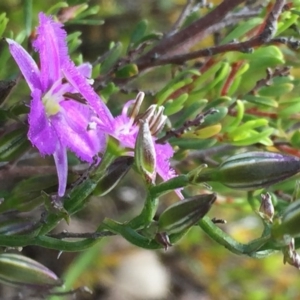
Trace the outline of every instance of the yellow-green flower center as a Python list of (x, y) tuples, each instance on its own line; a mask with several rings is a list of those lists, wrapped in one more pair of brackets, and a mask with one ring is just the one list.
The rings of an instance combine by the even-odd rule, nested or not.
[(42, 101), (44, 105), (45, 109), (46, 112), (48, 116), (51, 116), (56, 114), (60, 111), (60, 107), (59, 103), (55, 100), (55, 98), (47, 93), (43, 98), (42, 96)]

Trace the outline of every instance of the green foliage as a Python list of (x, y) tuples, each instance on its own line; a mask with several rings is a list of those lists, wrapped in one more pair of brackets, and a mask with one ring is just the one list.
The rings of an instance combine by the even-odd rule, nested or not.
[[(56, 196), (57, 177), (51, 161), (39, 159), (36, 151), (32, 148), (27, 136), (30, 93), (16, 65), (12, 63), (6, 43), (2, 42), (0, 50), (0, 81), (17, 80), (14, 88), (0, 89), (0, 177), (3, 182), (0, 189), (0, 247), (23, 247), (31, 245), (63, 251), (79, 251), (89, 248), (107, 235), (119, 235), (135, 246), (146, 249), (165, 249), (185, 237), (174, 250), (186, 253), (193, 247), (198, 254), (190, 258), (196, 266), (203, 254), (213, 256), (199, 268), (214, 263), (223, 246), (233, 253), (253, 258), (264, 258), (276, 252), (282, 252), (285, 262), (300, 269), (296, 251), (300, 246), (298, 227), (299, 194), (295, 179), (289, 177), (299, 172), (298, 168), (289, 173), (288, 164), (267, 160), (259, 154), (272, 151), (300, 157), (300, 138), (299, 127), (300, 99), (298, 95), (300, 90), (298, 49), (299, 1), (290, 1), (272, 26), (267, 22), (269, 14), (280, 1), (273, 1), (258, 14), (241, 18), (238, 14), (242, 5), (231, 10), (232, 20), (209, 20), (214, 24), (205, 32), (198, 28), (197, 34), (191, 29), (189, 39), (185, 37), (177, 44), (173, 44), (177, 33), (194, 24), (202, 16), (214, 11), (204, 6), (189, 14), (181, 24), (167, 23), (174, 18), (168, 7), (174, 8), (171, 2), (167, 1), (159, 21), (146, 2), (137, 16), (132, 11), (132, 19), (123, 13), (126, 9), (125, 2), (110, 1), (104, 5), (91, 6), (83, 1), (69, 1), (41, 3), (26, 1), (27, 14), (22, 17), (22, 25), (17, 25), (20, 13), (16, 15), (11, 11), (0, 13), (0, 36), (12, 38), (25, 47), (36, 61), (36, 55), (30, 45), (35, 35), (36, 12), (43, 10), (65, 25), (68, 31), (68, 50), (76, 64), (89, 60), (93, 67), (93, 87), (113, 111), (121, 110), (126, 100), (135, 98), (135, 92), (145, 90), (146, 96), (141, 111), (146, 111), (150, 105), (163, 106), (167, 119), (165, 128), (160, 128), (159, 120), (139, 112), (133, 113), (133, 105), (128, 108), (131, 123), (138, 124), (141, 118), (152, 124), (147, 132), (147, 139), (139, 132), (135, 150), (124, 147), (111, 137), (96, 161), (88, 167), (76, 160), (72, 165), (68, 179), (68, 194), (62, 199)], [(179, 176), (155, 182), (156, 168), (152, 145), (156, 140), (159, 144), (170, 143), (174, 151), (173, 163)], [(75, 216), (92, 224), (96, 231), (77, 236), (64, 232), (58, 237), (50, 233), (63, 219), (69, 222)], [(85, 270), (82, 263), (96, 259), (98, 246), (89, 250), (90, 256), (84, 254), (66, 274), (68, 288), (72, 288), (75, 281), (71, 271), (76, 270), (76, 276)], [(209, 188), (217, 195), (217, 205), (212, 206), (212, 214), (228, 220), (229, 225), (218, 225), (205, 215), (209, 209), (200, 198), (208, 196)], [(240, 283), (242, 290), (250, 289), (246, 284), (256, 279), (241, 271), (237, 273), (230, 269), (223, 277)], [(266, 191), (270, 194), (275, 216), (267, 218), (261, 205)], [(248, 299), (262, 299), (274, 296), (263, 288), (247, 294)], [(138, 193), (138, 201), (132, 205), (124, 190), (131, 185)], [(222, 297), (222, 281), (219, 277), (219, 291), (215, 291), (205, 283), (213, 299)], [(246, 225), (248, 216), (256, 220), (255, 232), (247, 233)], [(203, 49), (202, 55), (193, 60), (182, 59), (185, 54)], [(209, 242), (202, 233), (186, 232), (193, 226), (199, 228), (213, 240)], [(24, 175), (14, 174), (13, 169), (26, 167), (31, 171)], [(184, 194), (185, 200), (175, 202), (175, 196), (170, 191)], [(217, 26), (219, 35), (203, 37)], [(70, 97), (84, 103), (86, 99), (78, 98), (75, 91)], [(200, 248), (200, 244), (210, 249), (214, 256)], [(96, 208), (89, 211), (92, 200), (97, 201)], [(255, 269), (266, 268), (262, 261)], [(41, 218), (36, 217), (36, 211), (43, 213)], [(40, 175), (41, 163), (46, 171)], [(270, 28), (262, 33), (266, 23)], [(135, 161), (129, 156), (135, 153)], [(253, 157), (253, 153), (259, 153), (258, 157)], [(251, 192), (240, 191), (251, 188)], [(263, 270), (269, 274), (277, 272)], [(69, 240), (74, 237), (81, 240)]]

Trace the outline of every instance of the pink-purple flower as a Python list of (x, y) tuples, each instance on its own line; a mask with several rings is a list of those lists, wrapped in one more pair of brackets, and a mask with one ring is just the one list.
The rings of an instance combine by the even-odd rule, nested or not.
[[(155, 169), (157, 174), (165, 181), (177, 176), (175, 171), (170, 165), (170, 160), (174, 153), (172, 146), (168, 143), (161, 144), (156, 142), (157, 138), (156, 135), (160, 132), (164, 125), (167, 118), (163, 113), (164, 108), (152, 105), (141, 115), (139, 111), (144, 97), (144, 93), (139, 93), (135, 100), (131, 100), (126, 103), (125, 104), (120, 115), (114, 118), (112, 129), (106, 132), (108, 133), (120, 142), (120, 145), (128, 150), (127, 154), (134, 155), (134, 150), (139, 130), (139, 119), (143, 119), (144, 121), (148, 122), (152, 136), (155, 153)], [(176, 192), (180, 198), (183, 198), (181, 193), (178, 189)]]
[[(32, 144), (37, 147), (41, 155), (53, 155), (57, 170), (59, 182), (58, 195), (62, 197), (66, 190), (68, 166), (67, 161), (67, 150), (71, 150), (82, 160), (91, 163), (95, 155), (104, 151), (106, 144), (106, 136), (110, 135), (119, 140), (121, 147), (126, 148), (129, 154), (133, 156), (139, 129), (139, 118), (149, 123), (150, 130), (153, 135), (155, 172), (159, 174), (163, 180), (167, 180), (177, 175), (170, 166), (170, 159), (173, 155), (173, 149), (169, 143), (161, 144), (156, 142), (156, 135), (163, 127), (166, 117), (162, 115), (163, 109), (153, 105), (142, 115), (138, 115), (140, 106), (144, 96), (143, 92), (139, 94), (136, 100), (131, 100), (124, 105), (121, 115), (114, 118), (105, 104), (90, 85), (88, 79), (91, 72), (91, 66), (87, 64), (76, 67), (69, 57), (66, 41), (66, 33), (61, 24), (56, 22), (52, 18), (40, 13), (36, 39), (33, 44), (35, 50), (39, 55), (39, 66), (21, 45), (10, 39), (6, 39), (8, 43), (10, 52), (18, 65), (31, 91), (30, 113), (28, 117), (29, 127), (28, 137)], [(76, 93), (87, 102), (76, 101), (70, 98), (71, 93)]]
[[(101, 131), (93, 129), (91, 118), (95, 115), (95, 111), (87, 104), (91, 105), (102, 119), (98, 119), (98, 127), (111, 128), (113, 119), (109, 110), (90, 86), (85, 76), (91, 67), (85, 65), (77, 68), (69, 58), (66, 41), (66, 32), (61, 28), (61, 24), (54, 22), (52, 18), (40, 13), (39, 18), (39, 25), (37, 29), (37, 37), (33, 44), (34, 48), (39, 54), (39, 67), (27, 51), (20, 45), (11, 39), (7, 39), (10, 52), (18, 65), (31, 91), (31, 97), (30, 112), (28, 117), (29, 125), (28, 138), (38, 149), (42, 155), (53, 155), (57, 169), (59, 184), (58, 195), (63, 196), (66, 189), (68, 167), (67, 160), (67, 149), (71, 149), (82, 161), (92, 162), (93, 158), (105, 145), (105, 136)], [(78, 93), (89, 103), (85, 104), (73, 100), (64, 95), (67, 93)]]

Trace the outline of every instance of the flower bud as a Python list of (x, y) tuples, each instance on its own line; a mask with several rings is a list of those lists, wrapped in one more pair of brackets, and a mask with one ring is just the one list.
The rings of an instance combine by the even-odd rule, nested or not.
[(163, 212), (160, 217), (158, 221), (158, 232), (166, 232), (168, 235), (182, 232), (195, 224), (210, 210), (211, 206), (216, 200), (216, 194), (205, 194), (201, 195), (198, 195), (178, 202), (172, 205)]
[(23, 218), (12, 215), (11, 217), (3, 220), (0, 217), (0, 234), (11, 235), (19, 234), (28, 232), (33, 229), (34, 225), (34, 223), (28, 219), (27, 218)]
[(51, 288), (63, 285), (62, 284), (62, 281), (50, 270), (41, 264), (31, 259), (21, 255), (17, 254), (5, 253), (0, 253), (0, 281), (4, 283), (16, 286), (27, 286), (35, 288)]
[(265, 152), (250, 152), (246, 153), (234, 155), (225, 161), (215, 170), (201, 172), (194, 180), (196, 184), (207, 181), (215, 181), (220, 182), (226, 186), (232, 188), (237, 189), (252, 190), (266, 187), (284, 180), (294, 175), (300, 171), (300, 162), (299, 158), (279, 153)]
[(110, 192), (120, 181), (127, 173), (130, 169), (133, 163), (134, 159), (133, 157), (127, 156), (123, 156), (116, 158), (107, 169), (103, 177), (99, 182), (93, 193), (99, 196), (103, 196)]
[(280, 224), (275, 224), (272, 228), (272, 235), (276, 238), (282, 238), (285, 234), (289, 235), (293, 237), (299, 237), (300, 235), (300, 226), (299, 228), (300, 220), (300, 200), (297, 200), (289, 205), (283, 213), (282, 215), (281, 222)]
[(154, 183), (156, 178), (156, 154), (153, 139), (149, 127), (148, 122), (141, 119), (139, 122), (140, 126), (135, 146), (135, 153), (134, 157), (137, 169), (145, 178), (146, 182), (150, 183)]

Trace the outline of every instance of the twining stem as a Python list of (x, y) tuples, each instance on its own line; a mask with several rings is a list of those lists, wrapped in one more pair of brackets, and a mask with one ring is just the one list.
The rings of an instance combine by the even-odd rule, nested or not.
[(270, 235), (262, 236), (262, 237), (251, 242), (247, 244), (243, 244), (235, 240), (222, 230), (215, 224), (206, 216), (199, 221), (198, 225), (202, 228), (204, 232), (210, 236), (213, 240), (222, 245), (230, 251), (236, 254), (243, 255), (247, 255), (251, 257), (258, 258), (262, 258), (270, 255), (277, 250), (270, 249), (260, 250), (266, 243), (270, 241)]

